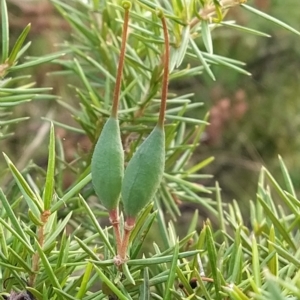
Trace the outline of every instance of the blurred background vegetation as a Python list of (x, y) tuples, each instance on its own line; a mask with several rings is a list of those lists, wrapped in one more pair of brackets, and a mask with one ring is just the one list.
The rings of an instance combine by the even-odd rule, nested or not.
[[(271, 38), (261, 37), (224, 27), (215, 29), (212, 35), (215, 53), (238, 60), (243, 61), (247, 64), (245, 69), (252, 73), (251, 78), (224, 67), (212, 67), (217, 80), (213, 82), (206, 74), (180, 82), (172, 83), (171, 90), (179, 90), (183, 93), (195, 93), (194, 100), (206, 103), (202, 108), (191, 113), (193, 117), (202, 118), (210, 110), (210, 125), (207, 129), (197, 153), (199, 161), (213, 154), (215, 161), (205, 169), (205, 173), (213, 174), (214, 178), (206, 185), (214, 185), (213, 181), (218, 180), (223, 191), (223, 199), (230, 202), (233, 198), (242, 201), (247, 201), (255, 196), (258, 175), (261, 165), (266, 165), (275, 178), (279, 167), (277, 157), (279, 153), (284, 159), (298, 190), (300, 189), (300, 161), (297, 156), (300, 144), (299, 128), (300, 124), (299, 110), (300, 106), (300, 70), (299, 66), (300, 48), (299, 38), (291, 33), (238, 7), (231, 10), (226, 19), (236, 19), (240, 25), (248, 26), (270, 34)], [(0, 149), (7, 153), (20, 170), (31, 160), (42, 167), (47, 163), (47, 136), (49, 123), (40, 118), (45, 116), (72, 125), (76, 124), (70, 113), (55, 101), (34, 101), (28, 104), (14, 108), (14, 117), (31, 116), (30, 120), (15, 126), (15, 135), (11, 138), (0, 141)], [(58, 51), (61, 43), (72, 38), (70, 27), (47, 0), (8, 0), (11, 38), (11, 44), (29, 22), (33, 25), (28, 39), (33, 42), (27, 53), (31, 56), (40, 56)], [(68, 87), (75, 79), (68, 77), (49, 75), (49, 73), (61, 70), (59, 65), (46, 64), (41, 67), (32, 69), (32, 77), (39, 87), (53, 87), (53, 94), (57, 95), (73, 106), (78, 106), (78, 102)], [(258, 8), (300, 30), (299, 23), (299, 11), (297, 7), (298, 0), (279, 1), (275, 0), (255, 0), (248, 3)], [(61, 128), (56, 128), (56, 132), (62, 139), (67, 161), (73, 161), (80, 155), (88, 154), (91, 149), (90, 139), (79, 133), (73, 133)], [(65, 186), (71, 185), (72, 177), (66, 178)], [(0, 157), (0, 169), (4, 168), (4, 159)], [(187, 60), (186, 64), (193, 63)]]

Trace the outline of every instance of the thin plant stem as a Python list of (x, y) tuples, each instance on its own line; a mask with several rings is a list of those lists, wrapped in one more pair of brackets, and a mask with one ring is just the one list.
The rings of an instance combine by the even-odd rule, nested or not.
[[(119, 98), (121, 87), (121, 83), (123, 71), (125, 57), (127, 37), (128, 28), (129, 20), (129, 11), (132, 4), (128, 1), (123, 1), (122, 5), (125, 11), (124, 18), (122, 37), (121, 47), (119, 61), (117, 71), (116, 82), (114, 90), (113, 99), (113, 104), (111, 113), (111, 117), (118, 119), (118, 114)], [(119, 220), (119, 215), (118, 208), (109, 211), (110, 220), (111, 224), (112, 224), (116, 240), (117, 249), (117, 253), (120, 253), (122, 246), (122, 241)]]
[[(48, 210), (46, 211), (44, 211), (41, 215), (41, 220), (43, 224), (38, 229), (38, 242), (41, 248), (43, 247), (44, 243), (44, 227), (47, 222), (49, 217), (51, 214), (52, 213)], [(34, 286), (36, 275), (39, 269), (39, 263), (40, 257), (37, 251), (36, 253), (34, 253), (32, 260), (32, 268), (33, 272), (30, 276), (29, 283), (30, 286)]]
[(120, 92), (121, 88), (121, 84), (123, 69), (124, 64), (125, 56), (126, 45), (128, 28), (129, 18), (129, 13), (130, 5), (123, 5), (125, 11), (123, 27), (122, 40), (120, 54), (118, 66), (117, 71), (116, 82), (114, 90), (113, 100), (113, 104), (111, 113), (111, 117), (117, 118), (118, 113), (119, 99)]
[(119, 252), (118, 251), (119, 258), (121, 259), (121, 263), (122, 262), (126, 261), (126, 255), (129, 242), (130, 235), (135, 225), (135, 220), (137, 219), (130, 217), (129, 216), (126, 220), (124, 227), (124, 234), (123, 239), (122, 246)]
[[(158, 122), (158, 126), (162, 128), (164, 127), (164, 123), (166, 107), (167, 98), (168, 92), (169, 70), (170, 49), (169, 42), (169, 38), (166, 20), (162, 12), (160, 13), (160, 17), (162, 21), (163, 29), (165, 44), (165, 51), (163, 60), (164, 68), (162, 90), (161, 104), (159, 118)], [(119, 259), (118, 263), (122, 264), (126, 259), (126, 255), (130, 237), (131, 232), (135, 225), (135, 218), (128, 217), (125, 222), (123, 239), (122, 244), (120, 251), (118, 251), (118, 255)]]
[(116, 239), (117, 253), (119, 253), (122, 246), (121, 232), (120, 229), (119, 213), (118, 208), (114, 209), (109, 212), (109, 217), (110, 223), (111, 223), (113, 227), (114, 233)]
[[(191, 29), (195, 26), (202, 20), (209, 20), (212, 16), (216, 14), (216, 6), (214, 5), (208, 5), (204, 8), (202, 8), (198, 13), (197, 11), (198, 16), (192, 19), (189, 24)], [(246, 1), (244, 0), (219, 0), (220, 6), (224, 12), (224, 14), (226, 10), (234, 6), (240, 5)], [(200, 17), (200, 18), (198, 17), (199, 15)]]
[(159, 127), (163, 128), (164, 124), (166, 107), (168, 91), (169, 73), (169, 69), (170, 51), (169, 38), (166, 19), (162, 13), (161, 19), (163, 28), (164, 39), (165, 43), (165, 50), (163, 62), (164, 62), (164, 67), (163, 78), (162, 89), (161, 104), (159, 116), (158, 125)]

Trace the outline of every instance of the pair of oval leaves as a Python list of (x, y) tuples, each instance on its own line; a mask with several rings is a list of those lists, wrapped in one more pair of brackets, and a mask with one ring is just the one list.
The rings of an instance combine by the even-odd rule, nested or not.
[(124, 172), (124, 153), (121, 138), (118, 118), (110, 117), (107, 121), (103, 128), (97, 143), (92, 157), (91, 168), (93, 186), (97, 195), (104, 206), (110, 211), (117, 208), (121, 193), (125, 215), (128, 217), (136, 218), (139, 213), (152, 199), (161, 181), (164, 170), (165, 156), (165, 137), (164, 128), (157, 125), (136, 151)]

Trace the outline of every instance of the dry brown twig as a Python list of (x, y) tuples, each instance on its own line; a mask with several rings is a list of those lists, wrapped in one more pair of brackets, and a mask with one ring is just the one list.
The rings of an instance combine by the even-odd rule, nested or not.
[[(216, 15), (216, 6), (214, 5), (209, 5), (206, 7), (201, 9), (198, 13), (199, 16), (204, 20), (208, 20), (212, 18), (212, 17)], [(223, 10), (225, 11), (232, 7), (240, 5), (248, 1), (246, 0), (220, 0), (219, 2), (222, 9)], [(196, 17), (192, 19), (190, 23), (190, 28), (192, 28), (200, 22), (200, 18)]]

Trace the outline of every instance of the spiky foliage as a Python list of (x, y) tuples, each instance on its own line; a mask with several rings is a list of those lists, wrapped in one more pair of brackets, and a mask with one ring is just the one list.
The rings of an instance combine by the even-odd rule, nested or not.
[[(99, 225), (98, 216), (108, 217), (106, 213), (92, 196), (93, 190), (90, 184), (89, 159), (78, 157), (81, 163), (78, 169), (65, 161), (60, 141), (55, 141), (54, 130), (51, 126), (47, 171), (41, 177), (39, 172), (34, 178), (28, 169), (21, 173), (7, 156), (6, 161), (14, 180), (0, 195), (2, 206), (0, 222), (1, 246), (0, 274), (2, 280), (13, 277), (6, 285), (6, 291), (27, 289), (37, 299), (242, 299), (283, 299), (300, 296), (298, 282), (299, 232), (298, 227), (299, 201), (282, 160), (280, 160), (285, 186), (281, 187), (264, 167), (261, 172), (256, 200), (250, 203), (250, 217), (244, 220), (237, 204), (222, 204), (220, 187), (204, 187), (198, 181), (211, 176), (196, 173), (211, 162), (212, 158), (191, 164), (191, 157), (199, 143), (206, 121), (187, 117), (186, 113), (202, 104), (189, 101), (190, 95), (176, 95), (169, 93), (166, 132), (166, 172), (154, 202), (142, 212), (130, 237), (129, 259), (120, 269), (114, 264), (115, 244), (111, 228)], [(152, 129), (158, 116), (162, 69), (161, 58), (163, 43), (160, 21), (157, 16), (157, 8), (162, 9), (168, 21), (168, 29), (171, 34), (172, 54), (170, 64), (170, 73), (171, 84), (185, 77), (199, 75), (205, 71), (214, 79), (211, 65), (225, 66), (245, 74), (242, 63), (229, 58), (219, 56), (214, 52), (211, 34), (220, 26), (240, 27), (222, 18), (230, 7), (240, 5), (239, 1), (143, 1), (134, 1), (130, 15), (131, 23), (126, 55), (121, 97), (120, 119), (123, 142), (127, 162), (141, 141)], [(81, 128), (70, 127), (65, 124), (55, 123), (68, 129), (85, 133), (94, 144), (111, 109), (111, 92), (114, 84), (119, 50), (123, 10), (117, 1), (89, 1), (87, 5), (75, 0), (70, 4), (57, 0), (51, 1), (74, 28), (73, 41), (62, 46), (68, 57), (56, 61), (66, 68), (63, 73), (77, 76), (82, 84), (73, 88), (77, 95), (80, 108), (60, 101), (62, 105), (70, 109)], [(196, 203), (201, 211), (207, 209), (216, 221), (213, 226), (209, 220), (199, 229), (199, 212), (195, 211), (183, 239), (179, 239), (173, 220), (166, 224), (166, 212), (175, 220), (180, 213), (177, 199)], [(77, 177), (67, 191), (63, 186), (62, 175), (66, 167), (72, 169)], [(146, 238), (152, 227), (156, 228), (152, 247), (143, 249)], [(252, 11), (291, 30), (288, 26), (243, 4), (241, 8)], [(8, 51), (5, 45), (2, 62), (7, 62)], [(192, 59), (195, 65), (186, 65), (185, 59)], [(198, 45), (201, 37), (205, 48), (200, 49)], [(244, 27), (243, 30), (257, 34), (262, 34)], [(67, 225), (73, 230), (66, 233)], [(1, 0), (2, 10), (6, 3)], [(31, 63), (36, 63), (39, 59), (33, 59)]]
[(19, 61), (31, 45), (30, 41), (24, 44), (27, 36), (30, 30), (31, 24), (27, 25), (19, 36), (12, 48), (10, 50), (10, 43), (9, 24), (6, 0), (1, 0), (1, 17), (2, 37), (1, 42), (2, 48), (0, 64), (0, 140), (10, 136), (14, 133), (9, 131), (9, 126), (28, 119), (27, 117), (23, 117), (14, 119), (11, 117), (12, 113), (11, 108), (17, 105), (29, 102), (33, 99), (54, 99), (55, 97), (44, 93), (51, 91), (51, 88), (34, 88), (35, 82), (29, 82), (30, 75), (18, 75), (18, 73), (25, 69), (43, 64), (61, 56), (61, 54), (51, 54), (47, 56), (39, 58), (36, 58), (20, 64)]

